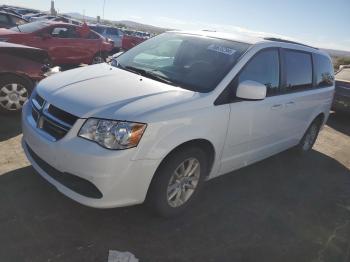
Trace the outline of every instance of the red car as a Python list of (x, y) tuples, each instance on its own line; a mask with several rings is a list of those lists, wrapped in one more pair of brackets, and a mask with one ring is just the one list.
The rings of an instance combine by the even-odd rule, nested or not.
[(122, 44), (121, 49), (126, 51), (141, 43), (146, 40), (148, 39), (146, 38), (141, 37), (134, 35), (132, 35), (124, 34), (122, 40)]
[(36, 83), (45, 77), (59, 71), (58, 67), (51, 69), (48, 64), (49, 62), (49, 56), (45, 50), (30, 47), (21, 45), (0, 42), (0, 112), (12, 113), (19, 112), (31, 93)]
[(19, 44), (40, 48), (46, 50), (51, 58), (52, 64), (57, 65), (64, 65), (91, 64), (104, 62), (113, 47), (113, 43), (96, 33), (92, 31), (86, 26), (79, 26), (65, 23), (57, 22), (40, 21), (22, 25), (8, 29), (0, 29), (0, 41), (4, 41)]

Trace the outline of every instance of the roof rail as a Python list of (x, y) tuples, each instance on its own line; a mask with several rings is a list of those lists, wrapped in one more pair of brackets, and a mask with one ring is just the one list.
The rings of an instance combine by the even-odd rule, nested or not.
[(279, 38), (269, 37), (265, 37), (267, 38), (263, 38), (266, 40), (285, 43), (295, 44), (311, 48), (318, 50), (318, 48), (304, 44), (297, 42), (289, 40)]

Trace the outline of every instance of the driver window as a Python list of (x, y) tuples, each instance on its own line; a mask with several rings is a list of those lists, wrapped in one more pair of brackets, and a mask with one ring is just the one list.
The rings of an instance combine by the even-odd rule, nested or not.
[(70, 27), (54, 27), (51, 33), (52, 37), (59, 38), (79, 38), (79, 36), (74, 28)]
[(238, 84), (246, 80), (250, 80), (258, 82), (264, 84), (267, 88), (267, 95), (273, 95), (278, 93), (279, 89), (279, 57), (278, 50), (267, 50), (259, 53), (251, 60), (248, 63), (240, 74), (239, 77)]

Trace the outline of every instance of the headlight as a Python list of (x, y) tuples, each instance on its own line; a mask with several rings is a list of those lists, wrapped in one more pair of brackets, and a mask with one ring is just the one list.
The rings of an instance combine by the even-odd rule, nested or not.
[(106, 120), (90, 118), (84, 124), (79, 132), (79, 136), (89, 140), (93, 141), (106, 148), (111, 149), (125, 149), (135, 147), (137, 146), (146, 128), (146, 124), (120, 121)]

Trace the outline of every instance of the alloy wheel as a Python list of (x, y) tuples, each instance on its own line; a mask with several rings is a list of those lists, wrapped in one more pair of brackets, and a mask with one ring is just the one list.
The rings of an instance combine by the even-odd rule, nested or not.
[(200, 162), (195, 158), (189, 158), (184, 161), (176, 168), (171, 177), (167, 189), (167, 198), (168, 204), (172, 207), (178, 207), (184, 205), (188, 201), (195, 191), (199, 182), (200, 174)]
[(22, 107), (24, 103), (28, 98), (28, 94), (27, 90), (22, 84), (16, 83), (11, 83), (4, 85), (0, 90), (0, 106), (9, 111), (19, 111)]
[(100, 56), (95, 56), (93, 59), (92, 64), (97, 64), (105, 62), (104, 61), (104, 59)]

